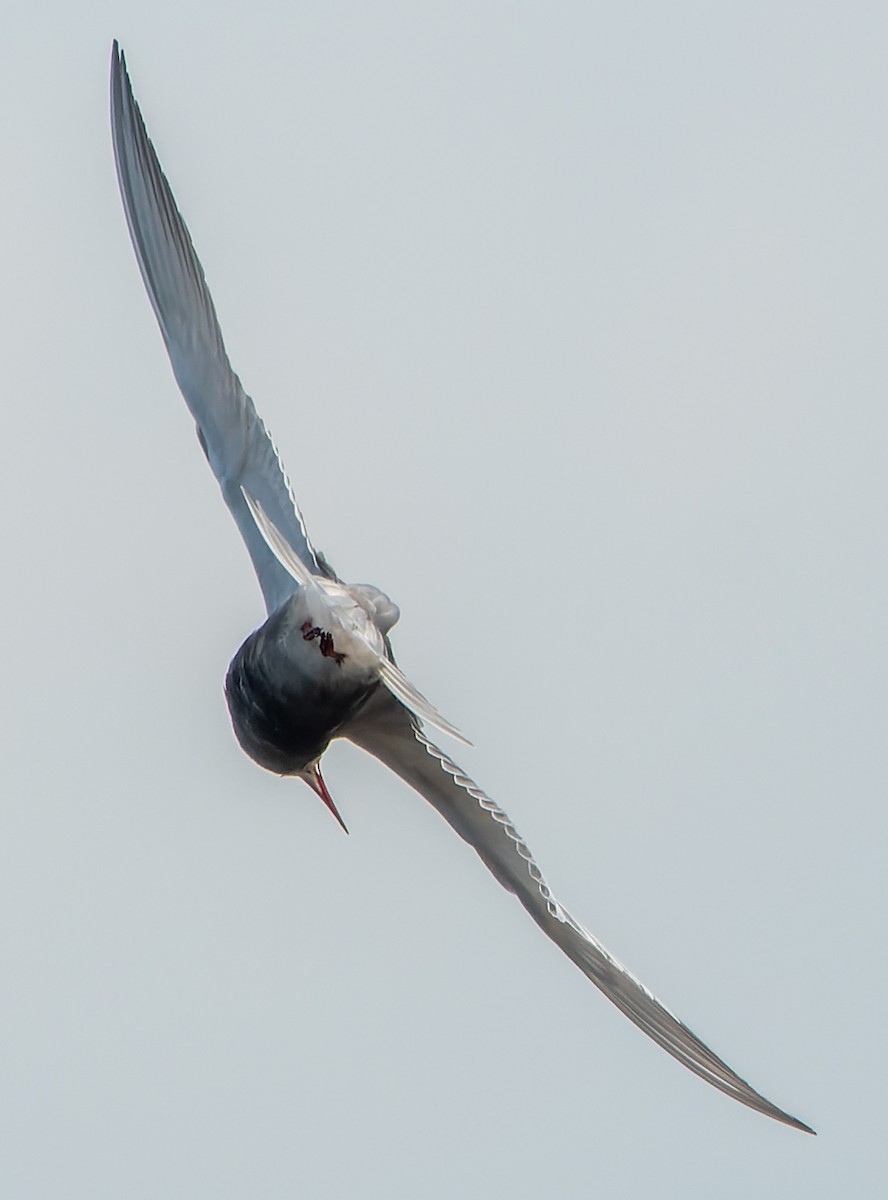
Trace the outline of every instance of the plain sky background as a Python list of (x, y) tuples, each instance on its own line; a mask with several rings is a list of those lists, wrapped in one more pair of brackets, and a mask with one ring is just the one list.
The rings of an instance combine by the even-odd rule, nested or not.
[[(4, 1200), (317, 1198), (858, 1197), (885, 1194), (886, 924), (888, 373), (888, 7), (883, 3), (336, 3), (106, 3), (10, 5), (1, 45), (3, 390), (3, 777), (0, 813), (0, 1186)], [(341, 744), (326, 757), (328, 782), (352, 833), (347, 839), (307, 787), (262, 773), (236, 747), (221, 690), (229, 657), (264, 614), (248, 559), (198, 447), (136, 267), (119, 201), (108, 127), (108, 64), (113, 36), (125, 47), (137, 96), (207, 272), (235, 368), (274, 432), (315, 540), (345, 579), (379, 584), (402, 606), (394, 643), (404, 670), (476, 743), (457, 759), (513, 816), (559, 897), (744, 1077), (821, 1132), (816, 1141), (744, 1109), (690, 1076), (625, 1020), (544, 937), (429, 807), (375, 762)]]

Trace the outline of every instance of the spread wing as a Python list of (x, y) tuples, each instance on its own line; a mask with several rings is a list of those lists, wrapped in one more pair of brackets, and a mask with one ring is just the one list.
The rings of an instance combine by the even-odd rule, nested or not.
[(540, 928), (618, 1008), (659, 1045), (697, 1075), (740, 1102), (779, 1121), (810, 1133), (814, 1130), (761, 1096), (682, 1023), (621, 963), (556, 901), (530, 852), (505, 813), (474, 784), (447, 755), (428, 740), (409, 713), (380, 688), (347, 730), (347, 737), (380, 760), (427, 799), (462, 838), (472, 846), (503, 887), (515, 894)]
[(242, 487), (261, 504), (301, 561), (313, 574), (332, 575), (328, 567), (313, 548), (276, 448), (264, 424), (229, 363), (216, 314), (200, 262), (150, 140), (131, 87), (123, 53), (114, 42), (111, 65), (111, 127), (119, 184), (133, 246), (179, 387), (196, 422), (199, 440), (252, 558), (269, 613), (278, 607), (298, 586), (268, 548), (245, 504)]

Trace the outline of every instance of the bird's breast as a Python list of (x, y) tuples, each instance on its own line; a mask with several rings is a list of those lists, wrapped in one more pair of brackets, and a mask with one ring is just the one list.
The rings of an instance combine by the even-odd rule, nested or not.
[(299, 592), (244, 641), (231, 662), (225, 682), (225, 691), (234, 731), (244, 751), (260, 765), (281, 775), (300, 771), (322, 753), (333, 736), (355, 714), (379, 683), (378, 672), (340, 628), (326, 628), (322, 610), (314, 613)]

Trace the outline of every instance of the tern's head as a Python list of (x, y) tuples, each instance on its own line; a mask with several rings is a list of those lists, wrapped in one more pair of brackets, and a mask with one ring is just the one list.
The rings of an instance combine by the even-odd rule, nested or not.
[(295, 773), (299, 778), (303, 779), (324, 802), (346, 833), (348, 830), (330, 795), (320, 770), (320, 755), (303, 768)]

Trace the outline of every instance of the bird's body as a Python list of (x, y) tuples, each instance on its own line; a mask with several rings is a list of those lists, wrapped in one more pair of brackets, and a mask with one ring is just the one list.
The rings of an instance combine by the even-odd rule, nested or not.
[(424, 732), (423, 721), (459, 738), (459, 733), (406, 679), (395, 664), (387, 635), (398, 618), (398, 608), (374, 586), (342, 584), (311, 542), (274, 443), (229, 362), (203, 270), (142, 121), (122, 56), (115, 42), (111, 70), (112, 135), (121, 194), (135, 253), (180, 388), (196, 421), (199, 440), (252, 559), (266, 603), (266, 620), (235, 653), (226, 679), (226, 694), (236, 735), (246, 753), (267, 770), (304, 779), (339, 817), (320, 774), (320, 760), (332, 738), (344, 736), (377, 758), (419, 792), (472, 847), (501, 884), (514, 893), (540, 928), (599, 989), (650, 1037), (692, 1071), (738, 1101), (787, 1124), (809, 1131), (809, 1127), (765, 1099), (720, 1059), (555, 899), (532, 855), (507, 816)]
[(231, 661), (224, 688), (234, 729), (243, 750), (260, 765), (281, 775), (299, 774), (308, 764), (320, 758), (332, 738), (338, 734), (380, 683), (376, 659), (359, 635), (346, 632), (346, 623), (358, 625), (371, 635), (378, 630), (371, 617), (343, 585), (332, 584), (336, 603), (325, 610), (319, 595), (300, 588), (266, 619), (265, 623), (248, 637)]

